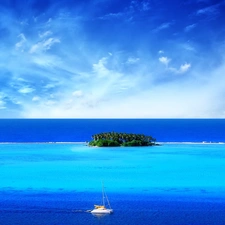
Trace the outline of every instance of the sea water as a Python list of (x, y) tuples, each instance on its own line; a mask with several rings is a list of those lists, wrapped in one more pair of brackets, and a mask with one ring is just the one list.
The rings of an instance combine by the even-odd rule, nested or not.
[(205, 141), (210, 142), (225, 142), (225, 137), (224, 133), (225, 127), (225, 119), (0, 119), (0, 142), (81, 142), (90, 141), (92, 135), (101, 132), (108, 132), (113, 131), (117, 132), (136, 133), (150, 135), (155, 138), (160, 142), (201, 142)]
[[(81, 120), (0, 120), (1, 133), (0, 156), (0, 224), (9, 225), (52, 225), (107, 224), (111, 225), (118, 224), (132, 225), (141, 224), (201, 225), (205, 224), (214, 225), (225, 224), (225, 158), (224, 131), (225, 125), (224, 120), (116, 120)], [(163, 143), (159, 146), (149, 147), (132, 147), (98, 148), (88, 147), (84, 141), (93, 134), (95, 129), (99, 132), (113, 131), (146, 133), (150, 135), (155, 130), (155, 137), (161, 141), (175, 141), (179, 143)], [(86, 211), (93, 208), (93, 204), (101, 204), (101, 192), (102, 182), (104, 182), (105, 189), (115, 214), (100, 217), (94, 216)], [(81, 142), (83, 143), (57, 143), (70, 141)], [(199, 143), (181, 143), (184, 141), (191, 141)]]
[[(0, 144), (0, 224), (62, 224), (66, 225), (79, 224), (178, 224), (224, 224), (225, 202), (225, 149), (223, 144), (164, 144), (160, 146), (150, 147), (102, 148), (92, 148), (82, 144), (23, 144)], [(93, 205), (101, 203), (101, 187), (103, 181), (106, 191), (114, 211), (113, 215), (102, 217), (96, 217), (84, 211), (92, 209)]]

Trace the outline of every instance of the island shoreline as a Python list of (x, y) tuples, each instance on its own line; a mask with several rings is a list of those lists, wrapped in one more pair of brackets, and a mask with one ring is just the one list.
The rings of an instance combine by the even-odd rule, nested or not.
[[(88, 142), (75, 142), (71, 141), (67, 142), (68, 141), (64, 142), (63, 141), (59, 142), (40, 142), (36, 141), (38, 142), (0, 142), (0, 146), (2, 144), (60, 144), (58, 145), (63, 144), (75, 144), (80, 145), (78, 144), (82, 145), (80, 144), (87, 145), (88, 147)], [(186, 141), (182, 142), (176, 142), (170, 141), (172, 142), (167, 141), (169, 142), (165, 141), (167, 142), (157, 142), (157, 144), (162, 145), (166, 144), (170, 145), (175, 144), (181, 144), (183, 145), (188, 144), (186, 145), (195, 144), (203, 144), (201, 145), (210, 144), (225, 144), (225, 142), (221, 141), (222, 142), (212, 142), (208, 141), (196, 142), (190, 142)], [(143, 146), (146, 147), (150, 147), (148, 146)], [(154, 145), (152, 146), (156, 146), (158, 145)], [(138, 147), (137, 145), (136, 147)]]

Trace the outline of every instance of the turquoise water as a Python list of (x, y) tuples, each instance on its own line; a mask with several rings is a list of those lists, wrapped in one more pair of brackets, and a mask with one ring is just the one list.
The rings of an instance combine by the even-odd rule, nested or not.
[[(93, 148), (80, 144), (0, 144), (0, 224), (81, 224), (166, 224), (224, 224), (225, 220), (222, 216), (225, 212), (225, 144), (165, 144), (161, 146), (149, 147), (113, 148)], [(102, 181), (104, 181), (105, 187), (112, 206), (115, 211), (113, 216), (102, 218), (94, 218), (90, 213), (74, 213), (75, 209), (84, 210), (91, 209), (93, 204), (100, 203)], [(144, 223), (145, 220), (153, 221), (150, 223)]]
[(0, 182), (0, 189), (8, 188), (17, 189), (43, 189), (73, 191), (71, 190), (84, 191), (98, 191), (103, 180), (109, 192), (140, 192), (144, 190), (152, 192), (165, 188), (225, 188), (225, 149), (223, 144), (166, 144), (161, 146), (140, 148), (136, 147), (128, 148), (93, 148), (80, 144), (2, 144), (0, 147), (0, 180), (5, 182)]

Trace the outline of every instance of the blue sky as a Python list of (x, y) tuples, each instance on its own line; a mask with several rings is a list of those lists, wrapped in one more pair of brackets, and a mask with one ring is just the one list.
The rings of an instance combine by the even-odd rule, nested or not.
[(225, 1), (199, 0), (188, 0), (184, 1), (176, 0), (85, 0), (1, 0), (0, 7), (0, 118), (11, 118), (225, 118), (225, 108)]

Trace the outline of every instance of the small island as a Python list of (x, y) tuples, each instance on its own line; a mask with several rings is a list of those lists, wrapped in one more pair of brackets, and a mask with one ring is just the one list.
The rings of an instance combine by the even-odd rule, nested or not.
[(148, 136), (141, 134), (125, 133), (109, 132), (105, 132), (107, 133), (102, 133), (96, 134), (92, 136), (93, 140), (89, 142), (89, 146), (106, 147), (110, 147), (121, 146), (125, 147), (136, 146), (151, 146), (158, 145), (154, 142), (156, 142), (156, 139), (150, 136)]

